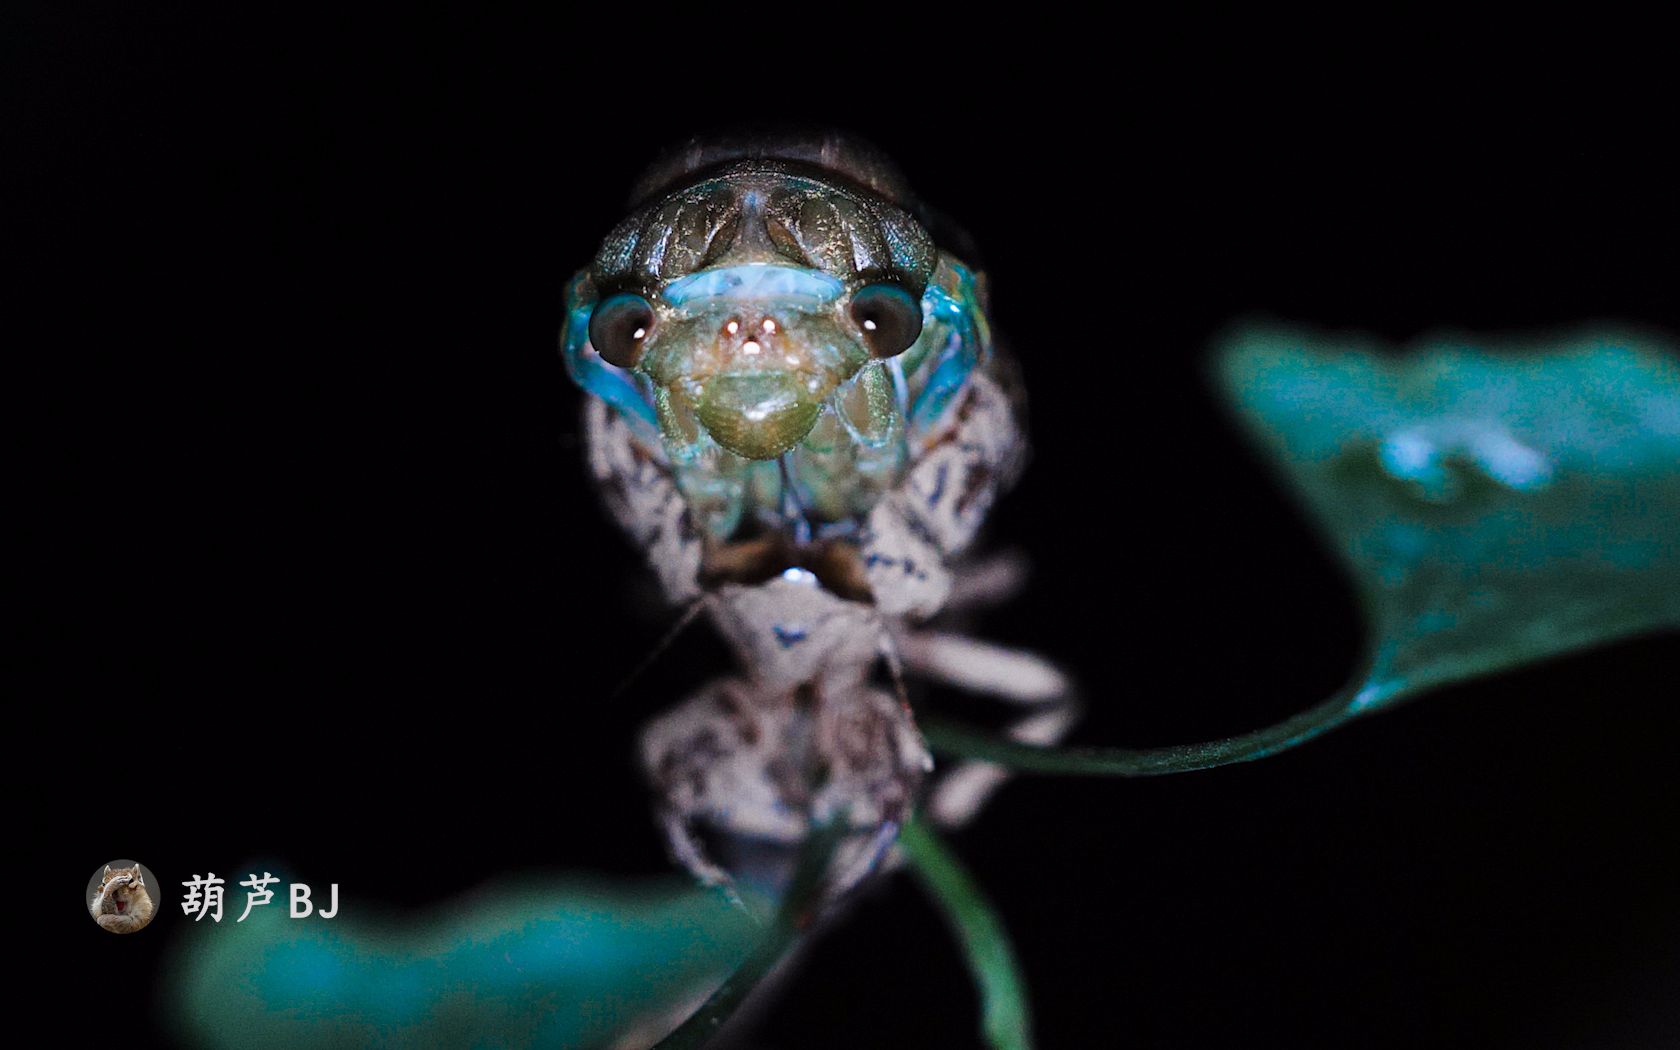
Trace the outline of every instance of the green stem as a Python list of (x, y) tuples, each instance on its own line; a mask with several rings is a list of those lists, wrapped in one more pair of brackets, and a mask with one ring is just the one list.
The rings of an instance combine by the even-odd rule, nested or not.
[(840, 814), (810, 834), (801, 852), (796, 872), (777, 912), (760, 942), (738, 967), (695, 1013), (656, 1046), (656, 1050), (698, 1050), (710, 1041), (759, 984), (790, 951), (802, 933), (808, 928), (822, 902), (826, 881), (825, 876), (836, 851), (847, 830), (847, 821)]
[(941, 908), (965, 952), (982, 999), (982, 1034), (992, 1050), (1031, 1050), (1030, 1012), (1022, 977), (1002, 923), (959, 860), (920, 818), (909, 821), (898, 839), (913, 872)]
[(954, 723), (932, 718), (921, 723), (925, 738), (935, 750), (961, 757), (982, 760), (1022, 772), (1068, 775), (1152, 776), (1199, 770), (1259, 759), (1295, 747), (1376, 707), (1388, 697), (1378, 697), (1369, 688), (1340, 693), (1323, 703), (1282, 721), (1253, 732), (1210, 742), (1147, 749), (1042, 747), (1013, 741)]

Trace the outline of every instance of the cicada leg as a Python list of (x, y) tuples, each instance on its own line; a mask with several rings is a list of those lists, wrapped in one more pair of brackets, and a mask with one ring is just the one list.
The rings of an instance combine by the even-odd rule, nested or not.
[[(968, 692), (994, 697), (1028, 711), (1006, 729), (1009, 739), (1042, 747), (1058, 744), (1079, 718), (1079, 705), (1071, 680), (1050, 662), (1029, 652), (1011, 649), (952, 633), (922, 631), (906, 633), (895, 641), (899, 657), (907, 671)], [(988, 798), (1012, 775), (1004, 766), (967, 759), (941, 776), (929, 795), (926, 808), (936, 823), (950, 828), (971, 821)]]

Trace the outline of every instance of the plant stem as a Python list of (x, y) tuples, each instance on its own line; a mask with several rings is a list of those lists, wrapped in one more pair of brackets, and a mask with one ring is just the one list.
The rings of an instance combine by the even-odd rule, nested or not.
[(955, 855), (921, 818), (908, 821), (898, 840), (914, 874), (941, 908), (965, 953), (982, 999), (982, 1035), (993, 1050), (1031, 1050), (1030, 1012), (1024, 984), (1003, 924)]

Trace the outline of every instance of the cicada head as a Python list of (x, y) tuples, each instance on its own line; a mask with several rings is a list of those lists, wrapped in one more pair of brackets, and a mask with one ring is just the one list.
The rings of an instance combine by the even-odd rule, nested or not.
[(888, 401), (869, 392), (891, 388), (886, 363), (911, 348), (923, 330), (923, 296), (938, 259), (929, 235), (904, 207), (866, 185), (799, 160), (748, 158), (679, 177), (677, 186), (661, 190), (609, 235), (588, 271), (590, 305), (587, 352), (650, 383), (660, 431), (678, 456), (711, 443), (749, 460), (775, 459), (807, 439), (827, 406), (864, 436), (891, 428)]

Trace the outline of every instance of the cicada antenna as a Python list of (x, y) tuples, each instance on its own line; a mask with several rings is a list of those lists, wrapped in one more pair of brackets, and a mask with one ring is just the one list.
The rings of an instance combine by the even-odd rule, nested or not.
[(624, 695), (669, 648), (694, 620), (708, 606), (708, 596), (702, 595), (688, 604), (678, 618), (642, 660), (622, 678), (609, 695), (609, 700), (615, 700)]

